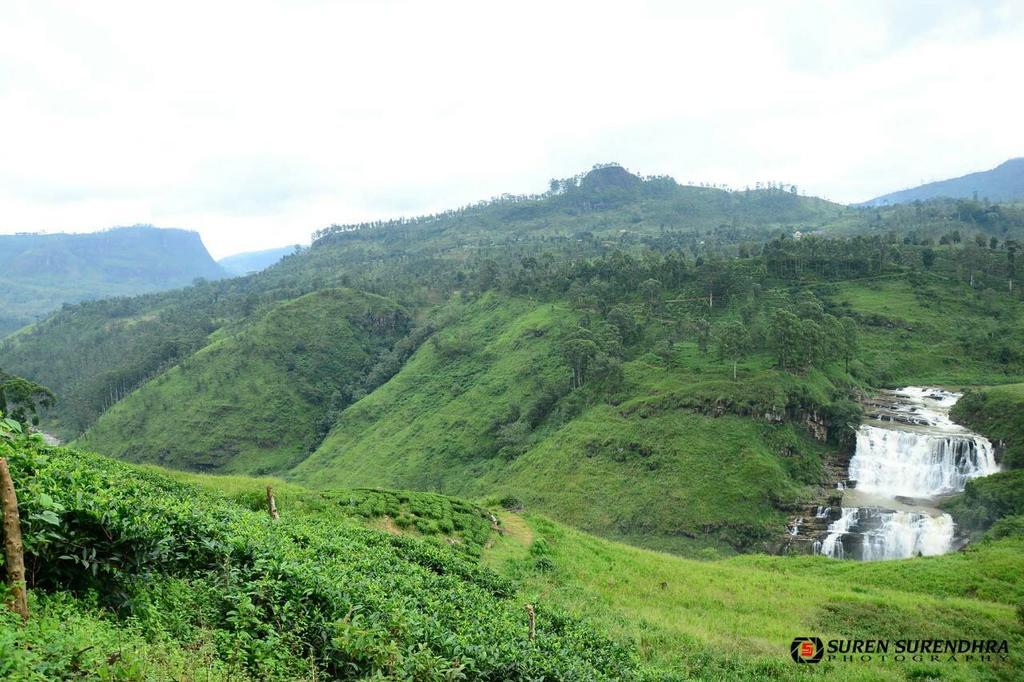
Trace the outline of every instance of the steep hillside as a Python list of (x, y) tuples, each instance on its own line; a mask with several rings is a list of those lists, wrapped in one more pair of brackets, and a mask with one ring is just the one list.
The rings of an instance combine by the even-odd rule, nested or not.
[(820, 477), (824, 447), (790, 424), (770, 423), (771, 415), (827, 406), (839, 393), (821, 373), (803, 379), (770, 370), (770, 357), (754, 357), (742, 364), (743, 385), (730, 380), (731, 366), (706, 357), (691, 342), (678, 345), (666, 360), (649, 353), (625, 364), (622, 386), (593, 387), (597, 392), (570, 389), (570, 372), (563, 355), (576, 314), (558, 305), (492, 296), (466, 307), (458, 321), (437, 334), (416, 353), (392, 380), (341, 413), (326, 441), (288, 476), (317, 487), (381, 485), (467, 495), (500, 494), (515, 498), (584, 529), (648, 545), (686, 551), (712, 544), (726, 549), (762, 547), (785, 522), (780, 508), (810, 494)]
[(864, 202), (863, 206), (880, 206), (926, 200), (938, 198), (985, 199), (990, 201), (1011, 203), (1024, 201), (1024, 158), (1013, 158), (992, 169), (968, 174), (963, 176), (925, 184), (917, 187), (886, 194)]
[(289, 246), (232, 255), (218, 260), (218, 264), (230, 275), (239, 276), (261, 271), (273, 265), (286, 255), (293, 253), (301, 246), (298, 245), (289, 245)]
[(396, 305), (378, 297), (349, 290), (327, 289), (276, 306), (237, 329), (218, 331), (211, 343), (115, 404), (76, 442), (79, 446), (138, 462), (153, 462), (193, 470), (242, 471), (260, 473), (285, 469), (314, 448), (325, 431), (323, 420), (352, 401), (370, 369), (406, 331), (407, 317)]
[[(326, 440), (288, 476), (314, 487), (381, 485), (477, 496), (495, 494), (512, 497), (585, 530), (650, 546), (688, 553), (709, 545), (726, 551), (767, 548), (784, 524), (785, 511), (819, 496), (826, 463), (859, 411), (846, 400), (856, 387), (1013, 380), (1024, 373), (1024, 359), (1010, 347), (1024, 336), (1024, 316), (1016, 299), (982, 294), (940, 277), (895, 276), (797, 287), (755, 288), (757, 298), (739, 295), (712, 311), (615, 303), (614, 285), (589, 274), (588, 281), (605, 299), (548, 302), (491, 294), (459, 310), (456, 320), (425, 343), (390, 381), (340, 414)], [(792, 346), (813, 338), (822, 339), (821, 356), (801, 371), (781, 371), (778, 364)], [(736, 354), (735, 380), (723, 333), (744, 327), (750, 330)], [(575, 385), (575, 354), (591, 347), (584, 386)], [(807, 316), (803, 322), (779, 313), (780, 308)], [(788, 336), (779, 324), (793, 324), (793, 336)]]
[(225, 273), (211, 258), (197, 233), (181, 230), (137, 226), (84, 234), (32, 234), (0, 235), (0, 288), (4, 293), (4, 306), (0, 314), (0, 336), (36, 320), (64, 304), (104, 297), (133, 295), (146, 292), (185, 286), (197, 278), (217, 279)]

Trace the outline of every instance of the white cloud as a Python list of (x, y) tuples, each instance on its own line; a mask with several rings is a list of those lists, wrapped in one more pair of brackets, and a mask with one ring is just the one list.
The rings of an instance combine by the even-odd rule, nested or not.
[(845, 202), (986, 167), (1024, 152), (1018, 67), (1024, 60), (1024, 13), (1018, 3), (766, 3), (438, 2), (50, 2), (14, 0), (0, 9), (0, 230), (81, 230), (141, 222), (198, 229), (214, 255), (301, 241), (322, 225), (447, 208), (503, 192), (541, 191), (550, 177), (570, 175), (601, 161), (617, 160), (638, 171), (742, 186), (769, 179), (796, 183), (809, 192)]

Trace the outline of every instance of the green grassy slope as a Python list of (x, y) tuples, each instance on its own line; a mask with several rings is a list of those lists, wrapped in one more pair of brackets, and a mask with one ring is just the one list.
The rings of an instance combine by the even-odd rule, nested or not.
[(1019, 368), (1000, 361), (1002, 345), (1015, 345), (1024, 338), (1024, 306), (1018, 301), (991, 292), (973, 291), (966, 286), (936, 277), (923, 275), (915, 278), (892, 277), (824, 285), (817, 289), (838, 314), (851, 314), (859, 320), (861, 330), (860, 373), (875, 386), (898, 386), (912, 384), (965, 385), (1020, 381)]
[(996, 444), (1004, 464), (1019, 467), (1024, 466), (1024, 383), (988, 387), (969, 392), (954, 406), (953, 415), (960, 422), (985, 435)]
[[(494, 532), (487, 508), (430, 493), (365, 490), (311, 490), (276, 479), (212, 476), (139, 467), (68, 449), (46, 448), (4, 434), (0, 453), (9, 459), (19, 492), (32, 574), (29, 586), (31, 620), (23, 627), (6, 610), (0, 611), (0, 674), (6, 679), (146, 679), (281, 680), (387, 676), (398, 679), (608, 679), (795, 679), (909, 680), (914, 679), (1011, 680), (1023, 664), (1024, 628), (1015, 613), (1024, 595), (1024, 541), (1018, 532), (977, 542), (969, 551), (946, 556), (869, 564), (805, 557), (746, 556), (712, 561), (688, 560), (596, 538), (538, 515), (498, 512), (501, 532)], [(822, 663), (811, 673), (789, 661), (789, 641), (808, 634), (823, 637), (1009, 639), (1010, 660), (987, 663)], [(274, 523), (264, 511), (266, 485), (273, 485), (282, 519)], [(525, 603), (537, 606), (537, 640), (527, 640)]]
[[(483, 547), (457, 538), (454, 546), (515, 581), (522, 600), (563, 610), (591, 623), (631, 650), (658, 675), (705, 679), (806, 679), (808, 672), (790, 662), (787, 647), (794, 636), (891, 638), (932, 637), (1010, 639), (1010, 662), (991, 664), (908, 662), (898, 664), (822, 664), (814, 673), (827, 679), (882, 680), (923, 679), (1012, 679), (1021, 663), (1024, 628), (1014, 611), (1024, 598), (1024, 535), (1019, 531), (993, 534), (964, 551), (940, 557), (873, 563), (835, 561), (820, 557), (778, 557), (751, 555), (711, 561), (697, 561), (623, 545), (568, 528), (539, 514), (497, 512), (502, 532), (489, 535)], [(281, 508), (292, 514), (323, 514), (339, 500), (344, 514), (378, 528), (382, 519), (404, 515), (417, 517), (401, 530), (388, 523), (389, 531), (436, 538), (437, 526), (479, 528), (481, 516), (469, 505), (441, 496), (383, 491), (312, 491), (282, 480), (167, 473), (254, 510), (263, 509), (265, 485), (275, 485)]]
[(437, 341), (424, 344), (393, 379), (345, 411), (316, 453), (297, 467), (295, 477), (324, 487), (338, 485), (375, 485), (434, 490), (452, 490), (471, 481), (485, 467), (495, 465), (498, 446), (491, 427), (509, 416), (513, 406), (528, 405), (564, 375), (552, 341), (566, 312), (550, 305), (490, 295), (468, 307), (459, 323), (435, 335)]
[(707, 546), (757, 548), (785, 523), (780, 507), (808, 495), (820, 477), (823, 447), (792, 425), (737, 416), (744, 412), (786, 414), (787, 408), (828, 403), (834, 385), (817, 371), (804, 378), (768, 369), (770, 359), (760, 356), (743, 363), (740, 382), (731, 381), (731, 366), (699, 353), (693, 343), (678, 344), (667, 362), (650, 353), (625, 364), (623, 388), (602, 399), (567, 390), (568, 370), (559, 354), (559, 340), (576, 314), (556, 305), (490, 295), (467, 307), (458, 321), (422, 346), (393, 379), (343, 412), (318, 450), (287, 476), (316, 487), (367, 486), (399, 487), (475, 496), (491, 494), (510, 495), (589, 531), (680, 551)]
[(723, 551), (764, 549), (785, 524), (785, 515), (780, 508), (810, 495), (809, 488), (818, 480), (822, 447), (788, 425), (768, 425), (749, 418), (727, 415), (718, 418), (675, 409), (658, 414), (622, 416), (621, 408), (603, 405), (592, 407), (500, 470), (488, 472), (469, 488), (479, 492), (496, 491), (523, 501), (528, 508), (543, 510), (571, 526), (646, 546), (688, 553), (707, 546)]
[(594, 622), (621, 641), (631, 641), (648, 664), (696, 679), (805, 679), (813, 673), (789, 661), (789, 644), (795, 636), (886, 638), (977, 638), (1010, 639), (1010, 661), (991, 664), (932, 662), (821, 663), (812, 675), (845, 680), (962, 679), (1015, 679), (1023, 662), (1024, 629), (1014, 610), (1024, 592), (1024, 539), (1020, 536), (981, 543), (969, 552), (931, 558), (875, 563), (839, 562), (825, 558), (748, 556), (716, 561), (695, 561), (618, 544), (571, 530), (538, 515), (501, 514), (506, 533), (484, 553), (485, 563), (520, 581), (525, 598), (547, 603)]
[(133, 461), (163, 463), (186, 469), (261, 472), (284, 470), (317, 445), (326, 413), (356, 387), (375, 360), (405, 332), (405, 315), (393, 304), (379, 297), (343, 289), (319, 291), (279, 305), (233, 332), (221, 331), (210, 344), (116, 404), (78, 440), (78, 445)]
[[(492, 294), (462, 310), (458, 321), (418, 351), (392, 380), (344, 411), (317, 451), (288, 475), (316, 487), (381, 485), (469, 495), (509, 495), (581, 529), (653, 547), (686, 553), (709, 545), (725, 550), (765, 548), (795, 502), (813, 500), (829, 448), (809, 438), (800, 422), (812, 411), (827, 420), (831, 404), (847, 396), (853, 386), (925, 384), (956, 385), (986, 381), (1013, 381), (1020, 364), (1005, 364), (995, 344), (1010, 341), (1024, 330), (1019, 303), (999, 297), (993, 304), (984, 293), (930, 274), (811, 285), (831, 313), (858, 319), (861, 339), (848, 377), (838, 362), (803, 373), (779, 372), (767, 352), (747, 352), (739, 364), (739, 380), (733, 381), (730, 364), (698, 349), (691, 333), (677, 334), (678, 322), (643, 311), (643, 338), (623, 361), (623, 382), (615, 387), (568, 391), (569, 368), (561, 354), (566, 331), (585, 313), (565, 305)], [(761, 291), (759, 301), (802, 299), (804, 286)], [(715, 312), (714, 326), (736, 317), (741, 301)]]

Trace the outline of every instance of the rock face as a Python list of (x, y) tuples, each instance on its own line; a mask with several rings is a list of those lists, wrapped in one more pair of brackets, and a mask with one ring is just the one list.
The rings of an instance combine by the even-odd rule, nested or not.
[(601, 192), (613, 189), (631, 189), (639, 186), (642, 182), (641, 178), (616, 165), (611, 165), (593, 169), (582, 178), (580, 185), (581, 189), (597, 192)]
[(897, 392), (891, 391), (881, 391), (877, 397), (863, 399), (861, 403), (867, 419), (919, 426), (928, 426), (935, 425), (936, 412), (928, 409), (927, 403), (932, 403), (936, 406), (942, 406), (944, 401), (948, 401), (951, 394), (935, 389), (922, 389), (919, 397), (925, 404), (908, 403), (905, 398)]
[(829, 426), (827, 421), (815, 411), (802, 413), (801, 424), (806, 428), (813, 438), (823, 443), (828, 441), (829, 433)]

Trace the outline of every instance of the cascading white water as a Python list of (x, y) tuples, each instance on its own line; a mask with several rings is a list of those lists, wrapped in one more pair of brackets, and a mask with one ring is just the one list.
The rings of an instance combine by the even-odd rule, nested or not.
[(857, 489), (890, 497), (903, 496), (917, 498), (929, 498), (948, 493), (961, 491), (968, 480), (997, 472), (992, 444), (985, 438), (969, 433), (957, 434), (941, 432), (937, 435), (865, 425), (861, 426), (856, 435), (856, 452), (849, 465), (849, 479), (857, 481)]
[(858, 519), (858, 509), (844, 507), (840, 517), (828, 527), (828, 535), (817, 549), (818, 553), (837, 558), (844, 558), (845, 550), (841, 538), (852, 530)]
[(899, 511), (893, 512), (870, 510), (878, 515), (881, 525), (864, 533), (860, 558), (864, 560), (880, 560), (911, 557), (920, 555), (927, 556), (943, 554), (949, 551), (954, 537), (955, 527), (951, 516), (947, 514), (936, 516), (920, 513)]
[(881, 560), (943, 554), (948, 551), (954, 537), (955, 525), (948, 514), (934, 516), (924, 513), (851, 507), (844, 507), (839, 519), (830, 524), (827, 536), (816, 549), (817, 553), (841, 559), (849, 557), (864, 560)]
[[(954, 423), (947, 412), (961, 395), (937, 389), (909, 387), (894, 392), (897, 399), (870, 423), (862, 425), (857, 433), (856, 450), (849, 467), (849, 479), (855, 482), (854, 493), (889, 500), (896, 509), (910, 497), (912, 502), (929, 501), (941, 495), (962, 491), (968, 480), (998, 472), (991, 442)], [(931, 509), (909, 511), (876, 507), (843, 506), (840, 517), (830, 524), (826, 536), (814, 545), (814, 552), (833, 557), (877, 560), (941, 554), (951, 550), (956, 526), (950, 516)]]

